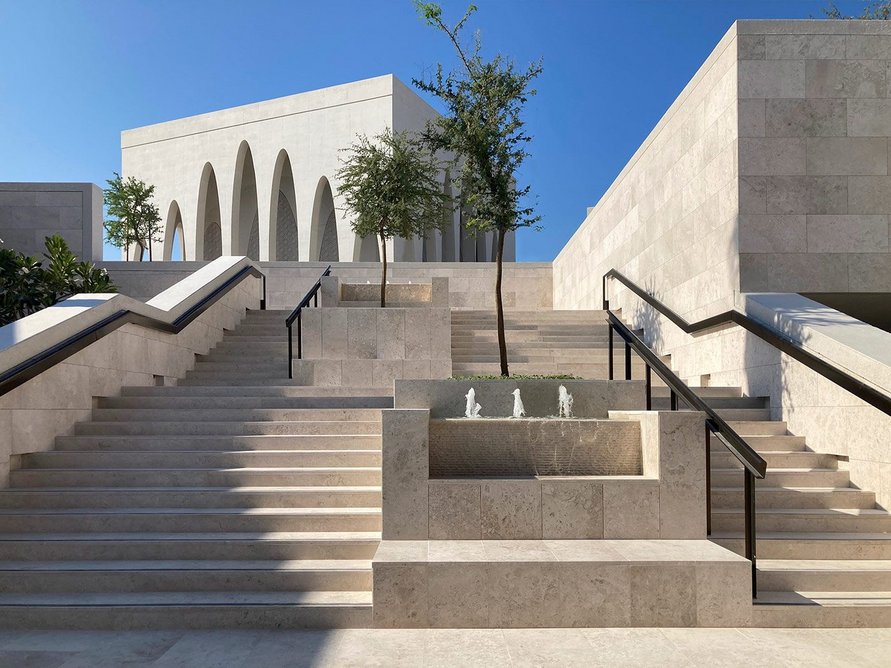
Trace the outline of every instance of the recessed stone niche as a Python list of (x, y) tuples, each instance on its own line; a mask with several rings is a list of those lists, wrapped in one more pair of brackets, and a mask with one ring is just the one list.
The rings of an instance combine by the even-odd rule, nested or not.
[(429, 469), (431, 478), (510, 476), (627, 476), (642, 475), (642, 453), (640, 423), (631, 421), (544, 419), (522, 419), (432, 419), (429, 425)]

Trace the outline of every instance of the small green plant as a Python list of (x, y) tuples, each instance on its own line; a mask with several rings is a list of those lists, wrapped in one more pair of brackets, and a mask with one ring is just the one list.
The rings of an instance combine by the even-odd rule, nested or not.
[(474, 375), (454, 376), (450, 380), (461, 381), (475, 381), (508, 380), (513, 381), (520, 380), (582, 380), (580, 377), (569, 374), (538, 375), (514, 374), (507, 378), (501, 375), (485, 374)]
[(98, 268), (91, 262), (79, 261), (61, 236), (54, 235), (45, 239), (47, 266), (43, 261), (8, 248), (0, 248), (0, 326), (5, 325), (56, 303), (74, 294), (83, 293), (108, 293), (117, 291), (106, 270)]

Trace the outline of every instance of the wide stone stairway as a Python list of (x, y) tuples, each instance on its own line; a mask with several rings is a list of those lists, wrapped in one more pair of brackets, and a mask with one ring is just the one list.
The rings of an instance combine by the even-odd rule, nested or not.
[(0, 625), (7, 627), (144, 628), (369, 626), (371, 622), (371, 560), (379, 542), (381, 521), (380, 408), (392, 407), (392, 397), (374, 389), (300, 387), (287, 379), (285, 312), (249, 311), (242, 324), (232, 331), (177, 386), (127, 387), (120, 397), (99, 399), (90, 421), (78, 424), (73, 435), (58, 437), (55, 451), (26, 455), (0, 497)]

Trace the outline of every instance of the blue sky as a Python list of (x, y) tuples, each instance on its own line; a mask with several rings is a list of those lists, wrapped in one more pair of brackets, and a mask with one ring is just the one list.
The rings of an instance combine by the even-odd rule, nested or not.
[[(407, 83), (439, 62), (453, 63), (447, 42), (417, 18), (410, 0), (253, 0), (246, 2), (215, 0), (0, 0), (0, 181), (91, 181), (102, 185), (120, 165), (120, 130), (393, 72)], [(527, 112), (528, 128), (534, 138), (522, 176), (532, 187), (543, 231), (523, 231), (518, 238), (518, 260), (551, 261), (608, 186), (727, 29), (736, 18), (807, 18), (820, 15), (825, 0), (476, 0), (479, 9), (471, 25), (481, 30), (486, 52), (504, 52), (522, 64), (542, 56), (545, 68)], [(468, 2), (443, 2), (447, 17), (458, 19)], [(837, 2), (841, 10), (856, 14), (866, 0)], [(106, 246), (106, 258), (117, 259), (118, 250)]]

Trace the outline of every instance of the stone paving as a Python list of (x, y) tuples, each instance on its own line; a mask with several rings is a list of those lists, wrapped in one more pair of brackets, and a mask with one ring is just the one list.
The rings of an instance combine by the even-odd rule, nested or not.
[(412, 630), (356, 630), (265, 632), (229, 631), (186, 632), (42, 631), (20, 632), (0, 631), (0, 667), (97, 668), (124, 666), (187, 667), (366, 666), (594, 666), (838, 666), (887, 666), (891, 643), (891, 629), (622, 629)]

